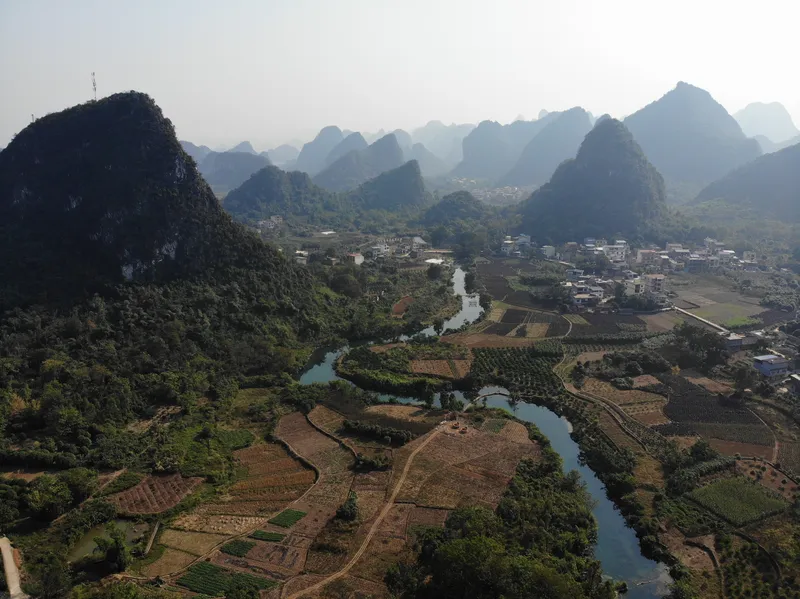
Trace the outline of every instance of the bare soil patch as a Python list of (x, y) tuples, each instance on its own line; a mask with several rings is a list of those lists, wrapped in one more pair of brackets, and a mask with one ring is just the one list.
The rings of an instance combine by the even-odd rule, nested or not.
[(640, 375), (633, 378), (633, 384), (634, 388), (639, 388), (644, 387), (650, 385), (655, 385), (660, 383), (657, 378), (651, 375)]
[[(670, 552), (678, 558), (684, 566), (692, 570), (704, 572), (713, 572), (715, 568), (713, 560), (706, 551), (698, 547), (685, 544), (687, 539), (678, 529), (670, 528), (667, 532), (659, 534), (659, 540), (666, 545)], [(694, 541), (704, 544), (704, 538), (698, 538)]]
[(608, 382), (593, 378), (588, 378), (584, 384), (583, 389), (588, 392), (599, 396), (620, 406), (633, 403), (646, 403), (657, 402), (666, 403), (663, 396), (653, 393), (636, 389), (632, 390), (620, 390), (616, 388)]
[(232, 535), (238, 535), (253, 529), (263, 527), (268, 518), (260, 517), (221, 515), (210, 515), (203, 507), (191, 513), (182, 516), (173, 524), (174, 528), (190, 531), (196, 531)]
[(722, 440), (708, 437), (707, 441), (717, 451), (724, 455), (733, 457), (737, 454), (748, 457), (752, 456), (759, 457), (766, 459), (772, 459), (773, 447), (764, 445)]
[[(769, 465), (756, 460), (751, 460), (743, 459), (736, 462), (736, 470), (741, 474), (757, 482), (763, 486), (779, 494), (789, 501), (792, 502), (800, 491), (800, 486), (788, 474), (777, 469)], [(762, 466), (766, 467), (765, 471), (760, 470)]]
[(217, 545), (226, 539), (229, 535), (177, 530), (175, 529), (168, 529), (160, 536), (159, 543), (178, 550), (198, 556), (204, 555)]
[(143, 568), (142, 573), (149, 577), (164, 576), (182, 569), (192, 563), (196, 558), (195, 556), (173, 548), (168, 547), (163, 552), (159, 559)]
[(526, 347), (534, 344), (535, 339), (530, 339), (526, 337), (506, 337), (495, 334), (477, 333), (459, 333), (452, 335), (443, 336), (441, 340), (443, 342), (458, 344), (471, 348), (494, 347)]
[(638, 317), (647, 324), (647, 330), (653, 332), (664, 332), (669, 331), (685, 320), (679, 314), (673, 311), (663, 312), (652, 315), (642, 315)]
[(577, 356), (577, 361), (583, 362), (588, 361), (595, 361), (600, 360), (609, 352), (605, 351), (594, 351), (590, 352), (583, 352)]
[(726, 384), (701, 376), (685, 376), (686, 379), (695, 384), (703, 387), (711, 393), (716, 393), (729, 394), (733, 392), (733, 388)]
[(454, 376), (448, 360), (410, 360), (410, 366), (411, 372), (415, 374), (426, 374), (446, 379), (452, 379)]
[(410, 296), (406, 296), (402, 298), (392, 306), (392, 316), (398, 318), (403, 316), (410, 305), (413, 301), (413, 298)]
[(668, 436), (667, 438), (670, 440), (675, 441), (679, 449), (683, 450), (689, 448), (697, 442), (701, 438), (698, 436)]
[(411, 531), (415, 527), (432, 527), (443, 528), (446, 520), (450, 512), (448, 510), (415, 506), (409, 515), (407, 523), (407, 531)]
[(161, 476), (152, 476), (148, 477), (132, 488), (110, 496), (108, 500), (116, 505), (121, 512), (129, 514), (153, 514), (162, 512), (175, 506), (195, 488), (202, 482), (202, 478), (184, 478), (179, 474)]

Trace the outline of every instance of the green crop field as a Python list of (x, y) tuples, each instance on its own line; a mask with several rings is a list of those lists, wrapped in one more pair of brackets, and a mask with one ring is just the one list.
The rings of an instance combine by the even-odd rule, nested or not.
[(256, 545), (254, 543), (238, 539), (225, 544), (221, 548), (221, 552), (238, 557), (245, 557), (248, 552)]
[(737, 526), (741, 526), (779, 512), (789, 506), (786, 502), (770, 494), (759, 485), (740, 477), (718, 480), (708, 485), (695, 490), (688, 496), (714, 513)]
[(243, 573), (234, 572), (207, 562), (200, 562), (189, 567), (187, 574), (178, 579), (177, 584), (191, 591), (214, 597), (221, 597), (226, 595), (231, 586), (238, 583), (244, 584), (257, 589), (268, 589), (276, 585), (275, 581)]
[(269, 523), (286, 528), (288, 528), (292, 526), (306, 515), (306, 513), (298, 510), (287, 509), (268, 521)]
[(260, 530), (256, 530), (249, 536), (254, 539), (270, 542), (279, 542), (286, 538), (284, 534), (273, 532), (268, 532)]

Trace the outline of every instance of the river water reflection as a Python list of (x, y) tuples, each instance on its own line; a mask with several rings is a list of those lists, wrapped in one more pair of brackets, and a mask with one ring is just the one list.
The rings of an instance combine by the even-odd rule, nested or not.
[[(508, 409), (520, 420), (533, 423), (548, 437), (554, 450), (560, 454), (565, 471), (578, 470), (594, 502), (593, 512), (598, 524), (598, 540), (595, 553), (602, 565), (604, 572), (615, 579), (628, 581), (629, 587), (628, 598), (633, 599), (655, 599), (666, 594), (670, 580), (666, 566), (645, 558), (640, 552), (639, 544), (634, 531), (627, 526), (622, 516), (606, 495), (604, 486), (591, 469), (579, 462), (579, 446), (570, 438), (571, 424), (548, 409), (531, 404), (517, 403), (513, 405), (509, 403), (506, 390), (500, 387), (486, 387), (480, 390), (479, 395), (486, 395), (486, 406)], [(345, 347), (322, 349), (315, 353), (300, 378), (301, 384), (324, 383), (334, 380), (341, 380), (335, 371), (336, 359), (349, 349)], [(455, 293), (462, 296), (462, 310), (445, 323), (444, 331), (459, 329), (463, 325), (477, 319), (482, 312), (477, 295), (467, 295), (464, 286), (464, 271), (457, 267), (453, 280)], [(400, 397), (383, 394), (379, 397), (384, 401), (393, 399), (402, 403), (416, 403), (419, 399), (411, 397)], [(433, 327), (428, 327), (421, 334), (434, 335)], [(457, 396), (463, 399), (463, 395), (456, 391)]]

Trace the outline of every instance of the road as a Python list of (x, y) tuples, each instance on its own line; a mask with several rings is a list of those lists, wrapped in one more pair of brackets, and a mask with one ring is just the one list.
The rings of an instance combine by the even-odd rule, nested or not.
[(7, 536), (0, 538), (0, 554), (2, 554), (6, 583), (10, 593), (10, 599), (27, 599), (28, 596), (22, 592), (20, 585), (20, 575), (15, 561), (11, 544)]
[(365, 551), (380, 525), (394, 505), (395, 500), (401, 489), (412, 464), (417, 454), (439, 433), (439, 429), (435, 428), (429, 435), (410, 455), (389, 499), (374, 522), (361, 546), (348, 563), (340, 570), (317, 583), (307, 588), (289, 595), (284, 599), (297, 599), (309, 593), (320, 590), (327, 585), (347, 574), (358, 561)]

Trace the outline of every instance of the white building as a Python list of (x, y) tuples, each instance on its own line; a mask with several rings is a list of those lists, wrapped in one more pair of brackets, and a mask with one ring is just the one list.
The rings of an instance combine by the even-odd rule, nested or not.
[(545, 245), (540, 248), (543, 255), (548, 258), (553, 258), (555, 255), (555, 247), (551, 245)]
[(364, 261), (364, 256), (359, 253), (348, 253), (347, 256), (347, 261), (356, 265), (361, 265)]

